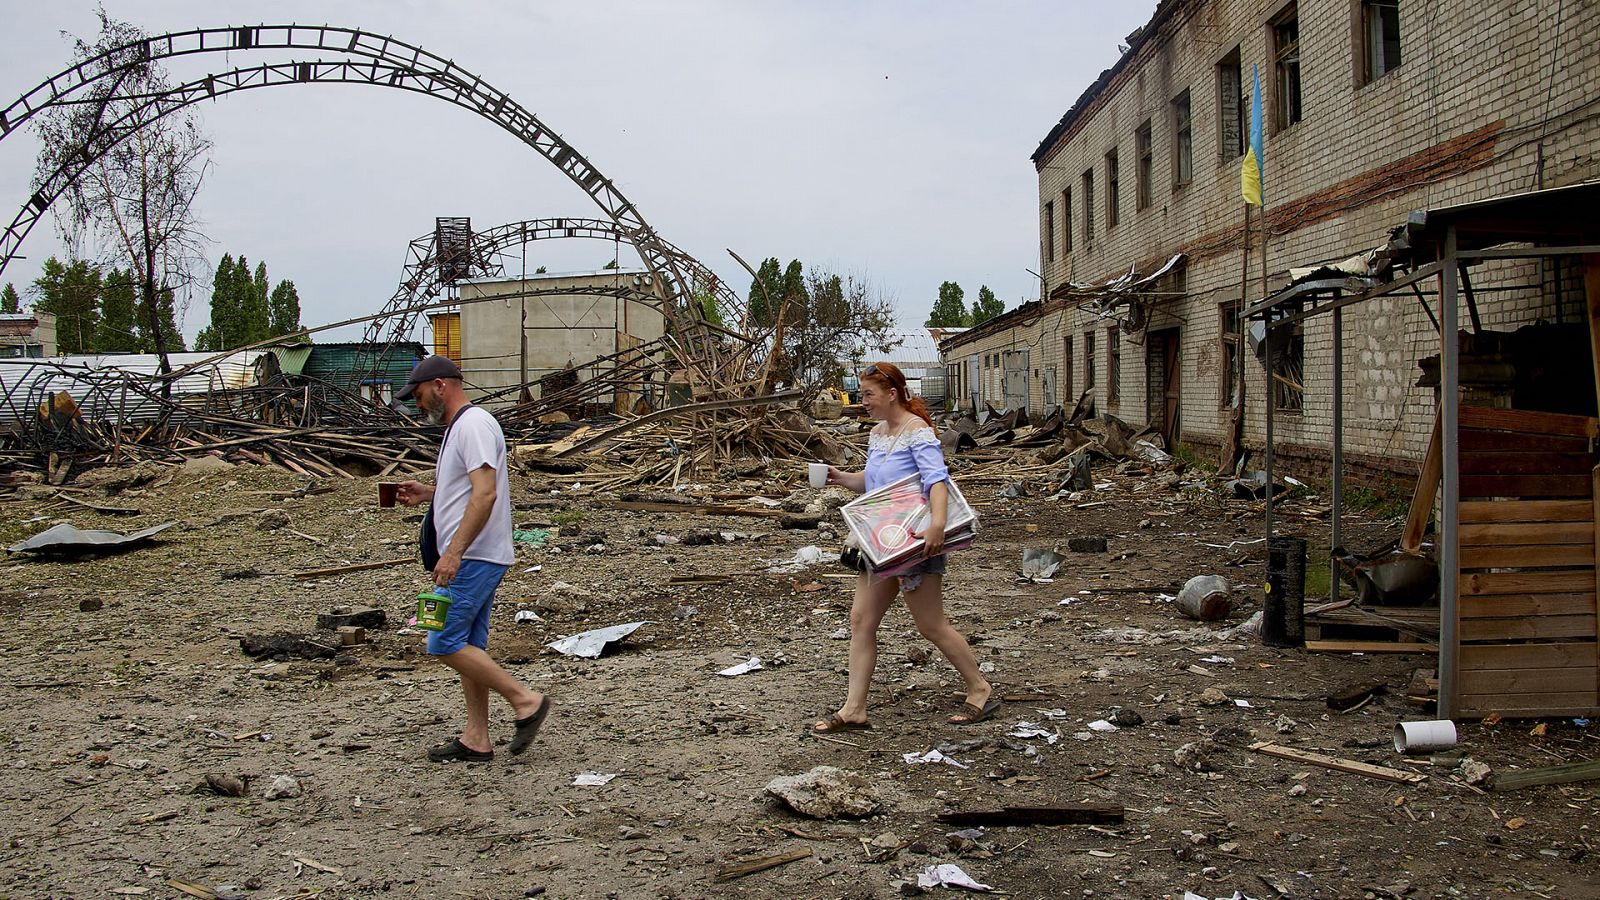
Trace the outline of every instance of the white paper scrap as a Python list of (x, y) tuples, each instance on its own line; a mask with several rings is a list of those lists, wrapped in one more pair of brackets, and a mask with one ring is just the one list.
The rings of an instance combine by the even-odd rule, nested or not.
[(993, 891), (992, 887), (975, 881), (957, 865), (951, 864), (931, 865), (917, 876), (917, 887), (928, 890), (938, 886), (963, 888), (971, 891), (982, 892)]
[(717, 674), (730, 677), (742, 675), (754, 671), (761, 670), (763, 667), (758, 657), (751, 657), (747, 661), (719, 671)]
[(1042, 737), (1046, 739), (1048, 743), (1053, 745), (1059, 738), (1059, 731), (1048, 730), (1041, 726), (1027, 721), (1020, 721), (1007, 736), (1022, 738), (1035, 738)]
[(904, 761), (908, 764), (942, 763), (964, 769), (968, 768), (968, 766), (950, 757), (946, 756), (936, 749), (920, 755), (915, 753), (908, 753), (903, 755)]
[(1088, 726), (1091, 730), (1101, 732), (1115, 732), (1120, 730), (1119, 727), (1107, 720), (1102, 719), (1088, 723)]
[(590, 772), (585, 772), (577, 775), (572, 783), (575, 786), (604, 786), (618, 776), (614, 773), (610, 774)]
[(1237, 707), (1244, 708), (1253, 708), (1252, 704), (1248, 700), (1242, 699), (1235, 699), (1234, 702)]
[(1213, 655), (1203, 659), (1200, 662), (1215, 664), (1231, 664), (1235, 662), (1235, 658), (1226, 657), (1219, 655)]

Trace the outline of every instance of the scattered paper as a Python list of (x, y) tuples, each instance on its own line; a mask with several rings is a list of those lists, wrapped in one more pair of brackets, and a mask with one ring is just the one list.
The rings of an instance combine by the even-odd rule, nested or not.
[(517, 611), (514, 621), (517, 625), (529, 622), (542, 622), (546, 621), (535, 611), (530, 609), (526, 609)]
[(782, 501), (762, 496), (750, 496), (747, 501), (763, 506), (771, 508), (781, 506)]
[(719, 671), (717, 674), (730, 677), (737, 676), (762, 669), (763, 667), (758, 657), (751, 657), (747, 661)]
[(615, 778), (619, 776), (615, 773), (609, 774), (589, 772), (585, 772), (577, 775), (572, 783), (575, 786), (602, 786), (606, 785)]
[[(1226, 897), (1216, 898), (1216, 900), (1255, 900), (1253, 898), (1236, 891), (1233, 895)], [(1205, 897), (1186, 890), (1184, 894), (1183, 900), (1209, 900)]]
[(903, 755), (904, 761), (908, 764), (942, 763), (964, 769), (968, 768), (968, 766), (952, 758), (945, 755), (935, 748), (923, 754), (909, 753)]
[(537, 573), (542, 571), (542, 564), (540, 565), (534, 565), (529, 567), (524, 570), (525, 573)]
[(1020, 721), (1007, 736), (1022, 738), (1045, 738), (1049, 744), (1054, 744), (1059, 738), (1059, 731), (1048, 730), (1041, 726), (1027, 721)]
[(1249, 701), (1244, 699), (1236, 699), (1232, 702), (1238, 707), (1243, 708), (1253, 708)]
[(1200, 662), (1215, 664), (1231, 664), (1235, 662), (1235, 658), (1226, 657), (1219, 655), (1213, 655), (1203, 659)]
[(1057, 708), (1051, 709), (1035, 709), (1045, 719), (1056, 720), (1067, 718), (1069, 714), (1065, 709)]
[(953, 864), (940, 864), (927, 867), (917, 878), (917, 887), (927, 890), (937, 887), (956, 887), (979, 892), (987, 892), (994, 889), (990, 886), (976, 882), (958, 866)]
[(598, 629), (563, 638), (546, 645), (549, 648), (561, 654), (586, 658), (598, 658), (608, 644), (620, 642), (636, 630), (650, 622), (640, 621)]
[(1101, 732), (1115, 732), (1120, 730), (1118, 726), (1105, 719), (1089, 722), (1087, 727), (1094, 731)]

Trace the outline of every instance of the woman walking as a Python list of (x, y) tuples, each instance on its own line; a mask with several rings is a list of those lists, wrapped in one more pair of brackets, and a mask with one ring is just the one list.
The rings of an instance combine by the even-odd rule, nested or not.
[(865, 472), (851, 473), (829, 467), (828, 480), (862, 494), (917, 473), (929, 502), (930, 524), (920, 536), (925, 542), (925, 559), (897, 576), (886, 577), (865, 573), (858, 576), (852, 609), (847, 698), (836, 713), (812, 726), (815, 734), (871, 728), (867, 711), (868, 690), (878, 654), (877, 630), (897, 593), (902, 593), (919, 632), (936, 646), (962, 676), (967, 691), (963, 708), (948, 721), (959, 726), (988, 720), (1001, 705), (991, 684), (983, 677), (967, 640), (949, 624), (943, 608), (942, 583), (947, 561), (943, 551), (950, 478), (926, 403), (911, 394), (902, 371), (890, 363), (875, 363), (860, 373), (861, 402), (871, 417), (879, 421), (871, 433)]

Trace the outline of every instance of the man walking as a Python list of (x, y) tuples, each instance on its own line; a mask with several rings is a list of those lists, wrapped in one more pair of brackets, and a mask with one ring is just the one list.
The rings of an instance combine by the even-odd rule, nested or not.
[(491, 607), (496, 589), (514, 559), (510, 494), (504, 433), (494, 416), (467, 401), (459, 368), (447, 357), (435, 355), (420, 361), (396, 397), (402, 401), (414, 396), (418, 407), (432, 424), (448, 424), (439, 454), (434, 487), (412, 480), (400, 484), (396, 498), (406, 506), (431, 503), (426, 529), (431, 527), (439, 552), (431, 573), (440, 592), (451, 600), (444, 629), (428, 634), (427, 651), (459, 673), (465, 697), (466, 724), (460, 736), (427, 751), (430, 760), (482, 762), (494, 758), (488, 730), (488, 696), (491, 689), (513, 706), (516, 730), (507, 749), (515, 756), (530, 746), (552, 705), (549, 696), (528, 689), (503, 670), (486, 652)]

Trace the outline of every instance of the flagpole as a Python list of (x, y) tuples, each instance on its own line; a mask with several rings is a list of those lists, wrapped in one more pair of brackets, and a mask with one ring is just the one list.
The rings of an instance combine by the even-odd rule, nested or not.
[(1235, 312), (1235, 358), (1232, 362), (1236, 384), (1231, 409), (1232, 413), (1227, 439), (1224, 443), (1225, 453), (1221, 463), (1225, 470), (1232, 471), (1236, 468), (1243, 449), (1243, 427), (1246, 395), (1245, 386), (1246, 369), (1245, 360), (1248, 343), (1246, 330), (1249, 282), (1251, 203), (1245, 203), (1244, 208), (1245, 213), (1242, 240), (1241, 294)]

